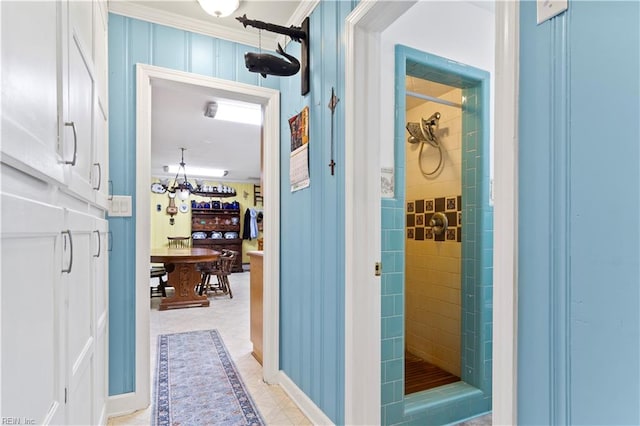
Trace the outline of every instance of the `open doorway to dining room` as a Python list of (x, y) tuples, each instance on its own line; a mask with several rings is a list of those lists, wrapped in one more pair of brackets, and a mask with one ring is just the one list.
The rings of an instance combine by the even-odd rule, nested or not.
[[(213, 91), (221, 98), (239, 102), (259, 105), (262, 112), (262, 142), (263, 146), (262, 161), (262, 195), (265, 199), (263, 227), (264, 237), (264, 296), (263, 323), (264, 347), (262, 377), (267, 383), (274, 382), (278, 367), (278, 336), (279, 206), (279, 91), (271, 89), (152, 66), (138, 64), (137, 69), (136, 142), (136, 241), (147, 243), (136, 245), (136, 379), (143, 399), (150, 400), (150, 364), (151, 359), (150, 340), (150, 306), (149, 278), (152, 203), (150, 190), (152, 131), (152, 112), (153, 86), (158, 84), (166, 86), (184, 85), (194, 90)], [(180, 155), (179, 146), (180, 142), (176, 141), (176, 155)], [(188, 155), (185, 159), (188, 174)], [(252, 192), (247, 198), (254, 196)]]

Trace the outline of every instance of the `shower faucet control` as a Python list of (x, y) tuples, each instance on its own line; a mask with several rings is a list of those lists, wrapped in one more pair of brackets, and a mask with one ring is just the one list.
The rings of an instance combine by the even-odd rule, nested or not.
[(446, 230), (448, 226), (448, 220), (445, 214), (441, 212), (435, 212), (429, 222), (429, 224), (432, 228), (434, 235), (439, 235), (443, 234)]

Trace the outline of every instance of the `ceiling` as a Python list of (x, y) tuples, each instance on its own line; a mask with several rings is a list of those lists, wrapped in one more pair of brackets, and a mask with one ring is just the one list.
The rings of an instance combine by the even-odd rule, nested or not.
[(158, 0), (154, 1), (140, 0), (129, 0), (128, 2), (141, 6), (152, 8), (161, 11), (176, 14), (188, 18), (202, 20), (211, 24), (225, 26), (234, 29), (239, 29), (243, 26), (234, 18), (246, 14), (251, 19), (256, 19), (281, 25), (285, 25), (297, 7), (299, 2), (297, 1), (252, 0), (242, 0), (238, 9), (228, 17), (216, 17), (206, 14), (199, 5), (196, 0)]
[[(204, 117), (206, 103), (223, 98), (213, 89), (154, 79), (152, 93), (152, 119), (151, 172), (154, 177), (176, 177), (164, 171), (164, 165), (179, 165), (182, 147), (186, 148), (184, 155), (187, 176), (190, 180), (194, 177), (189, 168), (198, 167), (221, 168), (229, 171), (225, 178), (211, 179), (215, 181), (258, 182), (260, 175), (260, 145), (261, 127), (218, 120)], [(228, 17), (219, 18), (208, 15), (200, 7), (196, 0), (166, 0), (156, 1), (110, 0), (109, 7), (111, 12), (166, 25), (174, 26), (220, 38), (235, 40), (248, 45), (258, 46), (260, 40), (265, 49), (275, 48), (278, 35), (263, 31), (260, 39), (257, 30), (249, 27), (245, 29), (234, 17), (246, 14), (248, 18), (260, 20), (284, 26), (299, 25), (297, 16), (301, 14), (302, 5), (310, 8), (313, 3), (308, 1), (240, 0), (239, 9)]]
[(223, 179), (212, 179), (219, 181), (260, 181), (260, 152), (261, 126), (236, 123), (206, 117), (204, 113), (207, 103), (224, 99), (215, 89), (163, 80), (152, 80), (152, 113), (151, 174), (156, 177), (175, 177), (175, 174), (169, 174), (164, 171), (164, 166), (179, 164), (181, 157), (181, 148), (186, 148), (184, 155), (186, 173), (188, 178), (195, 177), (189, 168), (200, 167), (225, 169), (229, 174)]

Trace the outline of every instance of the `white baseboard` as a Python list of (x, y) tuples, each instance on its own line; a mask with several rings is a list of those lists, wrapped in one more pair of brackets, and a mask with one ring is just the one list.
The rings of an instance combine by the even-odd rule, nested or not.
[(108, 397), (107, 406), (107, 418), (122, 416), (130, 414), (142, 409), (146, 409), (150, 403), (145, 404), (141, 404), (139, 395), (134, 392), (121, 394)]
[(278, 372), (278, 383), (291, 399), (305, 415), (313, 425), (335, 425), (318, 406), (281, 370)]

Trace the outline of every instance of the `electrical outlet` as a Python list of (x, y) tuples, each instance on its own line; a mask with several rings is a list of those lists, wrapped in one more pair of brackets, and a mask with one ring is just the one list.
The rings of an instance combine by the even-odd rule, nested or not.
[(540, 24), (554, 17), (568, 9), (568, 0), (537, 0), (537, 24)]

